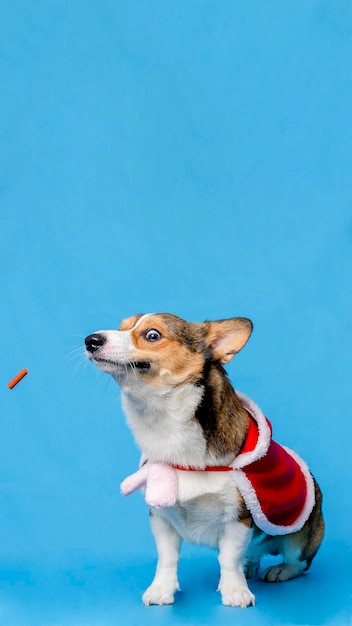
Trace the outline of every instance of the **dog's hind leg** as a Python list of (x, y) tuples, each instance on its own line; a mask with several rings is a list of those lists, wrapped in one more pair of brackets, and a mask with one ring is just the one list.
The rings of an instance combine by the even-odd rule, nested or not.
[(315, 505), (311, 513), (309, 518), (301, 530), (295, 533), (276, 537), (276, 541), (279, 553), (283, 555), (283, 563), (266, 568), (262, 575), (262, 580), (269, 582), (282, 582), (298, 576), (309, 569), (311, 563), (318, 550), (323, 538), (324, 532), (324, 523), (321, 510), (322, 498), (320, 490), (315, 481)]
[(283, 562), (276, 565), (270, 566), (265, 569), (262, 575), (262, 580), (266, 582), (283, 582), (300, 575), (307, 569), (307, 564), (306, 560), (302, 560), (302, 549), (295, 535), (286, 535), (279, 543), (281, 544), (280, 551), (283, 557)]
[(247, 579), (254, 578), (259, 570), (262, 556), (269, 553), (272, 554), (279, 554), (276, 543), (275, 538), (268, 535), (253, 524), (253, 532), (250, 544), (247, 550), (244, 569), (244, 572)]

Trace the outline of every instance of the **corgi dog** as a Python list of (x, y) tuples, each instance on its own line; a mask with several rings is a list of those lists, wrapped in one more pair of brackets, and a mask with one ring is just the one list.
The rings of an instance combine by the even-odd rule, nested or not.
[[(217, 548), (220, 568), (219, 590), (224, 606), (247, 607), (256, 603), (246, 580), (256, 575), (263, 554), (282, 555), (282, 561), (265, 569), (261, 578), (268, 582), (285, 581), (307, 571), (323, 539), (322, 495), (318, 485), (302, 459), (273, 440), (271, 425), (255, 403), (232, 387), (223, 366), (247, 343), (252, 331), (252, 322), (242, 317), (194, 324), (172, 314), (139, 314), (124, 320), (119, 329), (96, 332), (85, 338), (86, 356), (103, 372), (109, 373), (121, 387), (123, 408), (136, 441), (142, 451), (141, 470), (159, 468), (158, 485), (146, 484), (147, 479), (152, 481), (151, 473), (143, 475), (147, 490), (157, 487), (161, 503), (157, 499), (151, 502), (150, 519), (158, 556), (155, 578), (142, 597), (146, 605), (171, 605), (179, 585), (177, 572), (182, 540)], [(165, 470), (174, 481), (170, 487), (163, 480)], [(163, 488), (171, 499), (163, 500)]]

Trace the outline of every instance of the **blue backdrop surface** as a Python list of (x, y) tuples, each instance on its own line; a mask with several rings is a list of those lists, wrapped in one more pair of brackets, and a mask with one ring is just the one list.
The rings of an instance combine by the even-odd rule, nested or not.
[[(297, 625), (352, 624), (351, 354), (352, 130), (352, 5), (346, 0), (244, 1), (79, 1), (12, 0), (1, 5), (0, 36), (1, 206), (0, 210), (1, 322), (0, 587), (0, 623), (9, 626), (98, 626), (146, 624)], [(123, 418), (116, 384), (84, 361), (83, 337), (98, 328), (115, 328), (128, 314), (167, 310), (194, 321), (243, 315), (253, 318), (255, 330), (250, 343), (228, 368), (235, 386), (256, 400), (273, 422), (276, 438), (304, 456), (323, 487), (327, 531), (325, 543), (309, 574), (282, 586), (252, 582), (258, 605), (245, 611), (222, 608), (216, 591), (218, 570), (215, 552), (185, 545), (180, 573), (181, 591), (173, 608), (145, 608), (139, 598), (153, 575), (155, 552), (148, 524), (148, 512), (140, 494), (123, 501), (118, 483), (137, 467), (139, 454)], [(24, 366), (30, 373), (12, 392), (5, 385)]]

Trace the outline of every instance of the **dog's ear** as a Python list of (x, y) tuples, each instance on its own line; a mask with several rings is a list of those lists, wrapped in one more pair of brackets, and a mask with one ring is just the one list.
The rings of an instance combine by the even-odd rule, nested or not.
[(242, 349), (248, 340), (252, 332), (253, 326), (251, 321), (246, 318), (233, 318), (229, 319), (205, 323), (205, 342), (206, 346), (211, 352), (214, 359), (227, 364), (234, 356), (238, 352)]

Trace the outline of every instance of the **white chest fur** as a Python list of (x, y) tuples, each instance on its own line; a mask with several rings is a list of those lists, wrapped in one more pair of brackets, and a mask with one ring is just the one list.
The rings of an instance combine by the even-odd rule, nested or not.
[(223, 533), (227, 524), (237, 519), (238, 507), (238, 499), (236, 495), (236, 489), (230, 473), (206, 472), (192, 472), (178, 471), (178, 501), (175, 507), (157, 509), (154, 513), (168, 520), (175, 527), (182, 538), (192, 543), (203, 544), (213, 547), (218, 547), (219, 538)]
[(207, 463), (206, 444), (201, 427), (193, 416), (202, 396), (202, 389), (191, 385), (186, 385), (179, 388), (164, 390), (154, 389), (147, 385), (138, 384), (138, 390), (132, 389), (123, 389), (122, 400), (128, 423), (142, 452), (144, 458), (148, 460), (182, 465), (201, 466)]

